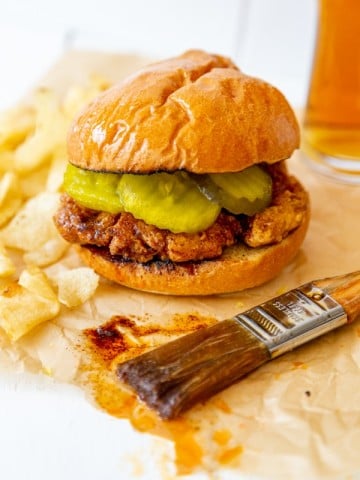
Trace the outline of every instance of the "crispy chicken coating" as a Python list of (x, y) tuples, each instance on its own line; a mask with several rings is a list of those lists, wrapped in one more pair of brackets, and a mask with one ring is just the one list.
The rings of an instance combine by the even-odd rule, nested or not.
[(98, 212), (79, 206), (69, 195), (63, 194), (61, 201), (61, 206), (55, 218), (56, 225), (63, 237), (71, 243), (87, 244), (99, 246), (108, 246), (112, 255), (120, 255), (124, 258), (144, 263), (153, 259), (168, 260), (176, 262), (182, 262), (190, 260), (202, 260), (206, 258), (214, 258), (220, 256), (225, 247), (235, 244), (241, 232), (240, 222), (233, 216), (221, 213), (214, 224), (205, 231), (193, 234), (180, 233), (175, 234), (167, 230), (163, 230), (136, 219), (129, 213), (123, 213), (116, 215)]
[(246, 244), (252, 247), (257, 247), (281, 242), (288, 234), (300, 225), (307, 211), (308, 197), (306, 192), (298, 181), (292, 176), (288, 175), (284, 165), (280, 166), (275, 165), (268, 168), (273, 178), (273, 196), (271, 205), (267, 208), (251, 217), (248, 217), (244, 223), (244, 228), (243, 239)]

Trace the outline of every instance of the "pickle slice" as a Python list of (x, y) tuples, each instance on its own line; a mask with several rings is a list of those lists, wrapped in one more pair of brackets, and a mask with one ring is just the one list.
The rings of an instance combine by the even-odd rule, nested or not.
[(112, 213), (118, 213), (124, 210), (117, 193), (117, 188), (121, 175), (118, 174), (94, 172), (82, 169), (69, 164), (64, 175), (63, 190), (82, 206), (96, 210)]
[(264, 169), (256, 165), (248, 168), (240, 172), (202, 175), (197, 176), (196, 179), (200, 189), (208, 198), (217, 202), (224, 208), (234, 214), (240, 214), (253, 215), (267, 207), (270, 204), (272, 196), (272, 181), (271, 177)]
[(184, 172), (177, 172), (173, 173), (158, 173), (146, 175), (123, 174), (118, 186), (118, 193), (125, 210), (133, 214), (135, 218), (140, 219), (161, 229), (167, 229), (175, 233), (194, 233), (204, 230), (213, 224), (221, 210), (220, 204), (205, 197), (200, 191), (196, 183)]

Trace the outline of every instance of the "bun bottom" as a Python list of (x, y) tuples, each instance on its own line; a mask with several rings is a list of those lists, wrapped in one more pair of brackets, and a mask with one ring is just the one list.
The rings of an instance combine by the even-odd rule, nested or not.
[(290, 263), (298, 251), (304, 239), (309, 221), (309, 212), (302, 224), (281, 242), (277, 244), (258, 248), (251, 248), (241, 243), (225, 249), (221, 257), (216, 259), (196, 262), (188, 262), (176, 264), (171, 262), (155, 261), (144, 264), (126, 260), (116, 256), (111, 256), (108, 249), (90, 246), (76, 246), (83, 261), (95, 270), (100, 275), (119, 284), (135, 289), (155, 293), (184, 296), (221, 294), (239, 291), (260, 285), (277, 276), (286, 265)]

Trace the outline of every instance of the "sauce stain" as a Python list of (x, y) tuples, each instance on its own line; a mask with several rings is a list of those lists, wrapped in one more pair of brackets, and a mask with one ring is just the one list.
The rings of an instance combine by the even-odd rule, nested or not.
[(110, 321), (94, 329), (86, 329), (84, 332), (92, 347), (102, 358), (105, 362), (109, 362), (128, 349), (128, 346), (123, 334), (117, 329), (118, 323), (122, 320), (112, 319)]
[[(81, 382), (99, 407), (114, 417), (128, 419), (134, 428), (141, 432), (151, 433), (170, 440), (174, 443), (177, 470), (179, 474), (188, 474), (201, 465), (204, 453), (196, 434), (197, 430), (186, 417), (182, 417), (176, 420), (166, 421), (162, 420), (133, 394), (130, 390), (117, 379), (115, 371), (118, 364), (172, 339), (214, 324), (217, 321), (213, 318), (204, 317), (194, 314), (176, 314), (165, 325), (153, 323), (149, 318), (128, 317), (120, 315), (113, 316), (105, 323), (97, 327), (84, 330), (82, 342), (79, 346), (84, 354), (84, 358), (80, 373)], [(218, 408), (226, 412), (230, 410), (224, 402), (218, 401)]]
[(229, 406), (225, 401), (220, 398), (216, 398), (212, 400), (212, 404), (217, 408), (223, 412), (227, 414), (231, 414), (232, 412), (231, 408)]
[(218, 455), (218, 462), (222, 465), (227, 465), (232, 464), (239, 459), (239, 457), (243, 452), (243, 447), (241, 446), (236, 446), (223, 451)]
[(213, 439), (218, 445), (223, 446), (227, 445), (231, 439), (232, 435), (230, 431), (225, 429), (221, 430), (216, 430), (213, 435)]
[(175, 444), (176, 461), (178, 469), (178, 474), (183, 475), (190, 474), (194, 468), (202, 464), (203, 451), (195, 436), (195, 429), (184, 421), (179, 425), (172, 421), (169, 425), (172, 436), (171, 438)]
[(308, 367), (308, 365), (301, 361), (295, 361), (293, 362), (293, 366), (292, 370), (298, 369), (302, 369), (306, 370)]

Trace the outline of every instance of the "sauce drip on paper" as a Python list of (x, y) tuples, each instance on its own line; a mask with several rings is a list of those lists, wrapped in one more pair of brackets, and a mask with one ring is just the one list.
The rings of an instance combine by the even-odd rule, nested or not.
[[(115, 370), (118, 364), (147, 350), (179, 336), (213, 324), (215, 319), (192, 314), (173, 315), (171, 322), (165, 325), (155, 324), (148, 318), (135, 318), (118, 315), (113, 317), (107, 322), (95, 328), (85, 330), (83, 348), (86, 354), (87, 361), (83, 366), (83, 374), (84, 380), (98, 406), (113, 416), (128, 419), (137, 431), (151, 433), (169, 439), (174, 443), (178, 472), (184, 474), (192, 472), (197, 466), (201, 465), (204, 452), (197, 436), (197, 428), (188, 418), (184, 417), (171, 421), (163, 421), (145, 405), (137, 400), (136, 396), (117, 381)], [(236, 456), (241, 454), (241, 449), (228, 449), (227, 445), (221, 445), (217, 443), (219, 449), (218, 460), (220, 464), (231, 463)]]

